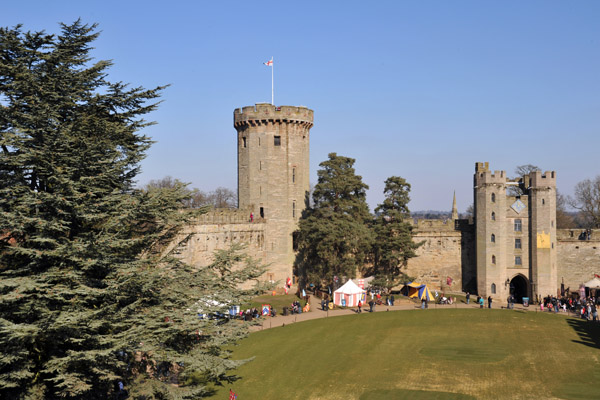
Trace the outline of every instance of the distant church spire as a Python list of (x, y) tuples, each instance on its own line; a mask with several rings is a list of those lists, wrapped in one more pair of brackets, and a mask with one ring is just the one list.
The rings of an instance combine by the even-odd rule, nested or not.
[(456, 195), (454, 190), (453, 202), (452, 209), (452, 214), (451, 219), (453, 220), (457, 220), (458, 218), (458, 213), (456, 203)]

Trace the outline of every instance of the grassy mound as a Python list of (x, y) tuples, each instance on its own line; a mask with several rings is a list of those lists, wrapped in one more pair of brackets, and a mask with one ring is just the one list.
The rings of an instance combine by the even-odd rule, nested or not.
[[(241, 379), (231, 386), (241, 399), (354, 399), (358, 400), (391, 399), (441, 399), (596, 398), (600, 392), (598, 386), (600, 325), (558, 315), (504, 310), (448, 309), (369, 313), (315, 320), (253, 333), (235, 349), (235, 358), (257, 357), (237, 371)], [(226, 398), (229, 386), (217, 392), (216, 398)]]

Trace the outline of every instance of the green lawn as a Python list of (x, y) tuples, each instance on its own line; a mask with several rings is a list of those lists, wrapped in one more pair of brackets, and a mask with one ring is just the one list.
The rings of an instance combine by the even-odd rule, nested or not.
[[(518, 311), (478, 309), (430, 309), (353, 315), (314, 320), (253, 333), (235, 349), (234, 358), (257, 357), (236, 372), (242, 379), (231, 385), (239, 400), (258, 399), (354, 399), (358, 400), (393, 399), (553, 399), (600, 398), (600, 326), (559, 315)], [(219, 391), (215, 398), (226, 399), (229, 386)]]

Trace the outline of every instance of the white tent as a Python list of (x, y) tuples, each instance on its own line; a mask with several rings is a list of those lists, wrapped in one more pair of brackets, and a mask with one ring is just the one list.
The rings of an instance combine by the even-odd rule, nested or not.
[(585, 283), (585, 287), (593, 289), (600, 289), (600, 279), (595, 277), (591, 280)]
[(366, 291), (362, 289), (350, 279), (346, 283), (334, 292), (334, 304), (341, 306), (345, 306), (350, 307), (358, 305), (358, 301), (361, 300), (364, 302), (364, 296)]

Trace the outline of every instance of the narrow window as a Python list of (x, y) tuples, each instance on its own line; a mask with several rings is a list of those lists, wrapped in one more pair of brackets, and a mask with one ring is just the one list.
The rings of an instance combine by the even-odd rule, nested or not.
[(492, 234), (491, 237), (491, 242), (494, 243), (495, 243), (496, 239), (495, 234)]
[(292, 210), (293, 218), (297, 217), (296, 216), (296, 203), (294, 200), (292, 206)]
[(491, 220), (495, 221), (496, 219), (496, 217), (495, 212), (492, 212), (491, 216)]
[(296, 168), (293, 168), (292, 173), (292, 182), (295, 183), (296, 172)]
[(261, 139), (259, 136), (258, 141), (258, 146), (262, 145), (261, 144)]
[(496, 256), (494, 255), (492, 255), (492, 264), (494, 264), (495, 266), (496, 262)]
[(542, 205), (545, 205), (545, 199), (542, 199)]
[(247, 142), (246, 137), (242, 137), (243, 145), (244, 148), (248, 147), (247, 146)]
[(515, 265), (522, 265), (522, 263), (521, 256), (515, 256)]
[(260, 207), (260, 217), (263, 218), (264, 218), (265, 214), (264, 209), (264, 207)]
[(554, 227), (554, 222), (552, 219), (551, 223), (551, 227)]
[(491, 196), (491, 201), (494, 202), (496, 201), (496, 197), (495, 193), (492, 193)]
[(281, 144), (281, 136), (274, 136), (274, 145), (276, 146), (280, 146)]
[(262, 170), (262, 161), (259, 161), (259, 170)]
[(516, 238), (515, 241), (515, 249), (521, 249), (522, 247), (521, 243), (521, 239), (520, 238)]
[(259, 194), (262, 195), (262, 186), (259, 186)]
[(523, 231), (522, 230), (522, 220), (520, 219), (515, 219), (514, 222), (514, 231), (519, 232)]
[(492, 282), (491, 288), (491, 292), (492, 294), (496, 294), (496, 285), (493, 283)]

